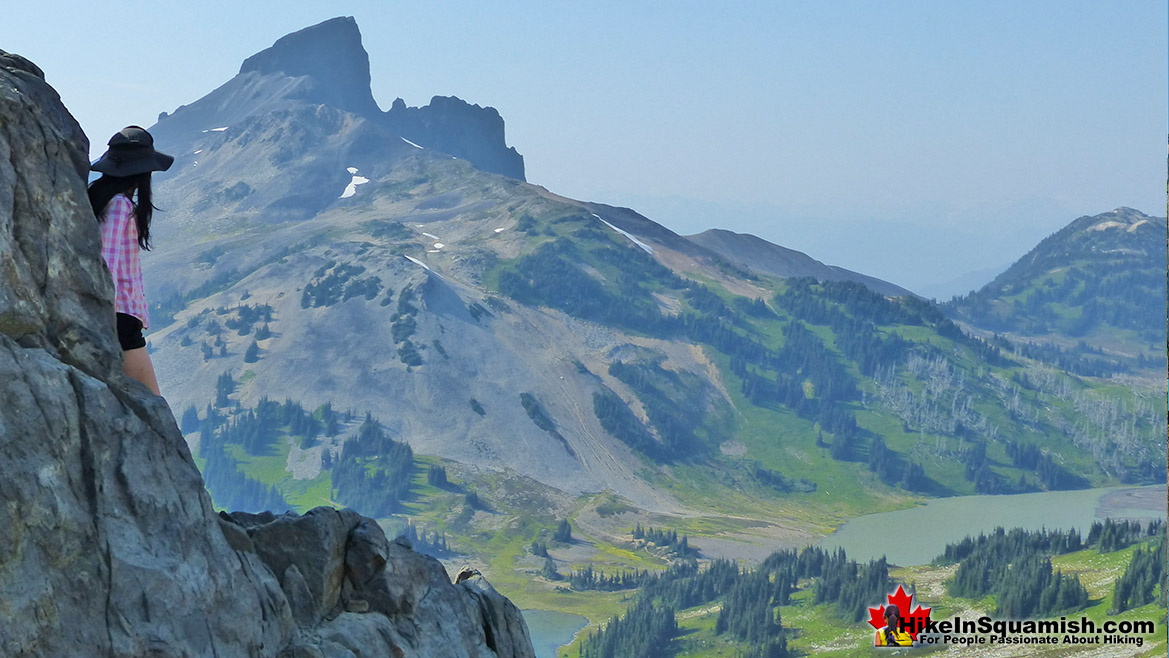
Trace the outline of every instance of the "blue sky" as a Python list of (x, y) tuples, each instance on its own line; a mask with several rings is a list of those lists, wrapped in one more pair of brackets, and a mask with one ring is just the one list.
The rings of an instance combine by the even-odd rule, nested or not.
[(1075, 217), (1127, 205), (1151, 214), (1164, 215), (1167, 117), (1167, 15), (1164, 1), (1084, 2), (658, 2), (220, 2), (195, 3), (121, 2), (113, 9), (91, 2), (19, 3), (0, 20), (0, 48), (37, 61), (95, 143), (128, 123), (152, 124), (158, 113), (197, 99), (235, 75), (242, 60), (285, 34), (337, 15), (355, 15), (371, 58), (374, 96), (384, 109), (398, 96), (417, 106), (439, 93), (498, 108), (507, 123), (508, 142), (525, 156), (529, 180), (566, 196), (629, 206), (684, 234), (715, 226), (754, 234), (819, 258), (926, 292), (965, 272), (1003, 267)]

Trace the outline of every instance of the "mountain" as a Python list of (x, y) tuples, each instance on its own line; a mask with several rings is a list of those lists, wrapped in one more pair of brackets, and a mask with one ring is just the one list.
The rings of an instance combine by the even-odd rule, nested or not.
[[(287, 134), (262, 136), (283, 143), (283, 153), (302, 152), (317, 145), (321, 134), (299, 132), (297, 124), (313, 125), (315, 109), (324, 112), (344, 111), (363, 137), (354, 141), (372, 140), (368, 146), (354, 145), (355, 155), (385, 152), (390, 147), (381, 141), (391, 132), (397, 149), (428, 147), (471, 162), (477, 168), (524, 180), (523, 158), (514, 148), (506, 147), (503, 120), (494, 108), (471, 105), (455, 97), (435, 97), (427, 107), (411, 108), (397, 100), (388, 112), (381, 112), (370, 91), (370, 65), (354, 18), (338, 17), (282, 37), (271, 47), (246, 59), (235, 77), (200, 100), (160, 115), (158, 123), (150, 130), (158, 143), (195, 144), (214, 148), (221, 133), (229, 130), (238, 133), (257, 128), (257, 116), (273, 110), (298, 108), (308, 114), (299, 115)], [(187, 151), (188, 162), (196, 162), (193, 151)]]
[(0, 466), (5, 474), (0, 492), (4, 555), (0, 560), (0, 653), (7, 656), (195, 657), (362, 656), (497, 658), (534, 656), (520, 610), (477, 575), (453, 585), (439, 562), (414, 551), (405, 537), (389, 542), (379, 524), (352, 511), (321, 507), (303, 514), (216, 514), (192, 456), (165, 401), (122, 374), (122, 354), (115, 337), (112, 281), (100, 255), (100, 235), (86, 195), (88, 140), (35, 64), (0, 50), (0, 210), (0, 248), (6, 256), (0, 278)]
[(1072, 356), (1118, 370), (1164, 368), (1165, 323), (1161, 301), (1166, 299), (1165, 260), (1166, 221), (1129, 208), (1120, 208), (1103, 214), (1081, 217), (1047, 238), (982, 289), (944, 305), (951, 316), (985, 331), (1003, 333), (1020, 343), (1033, 345), (1049, 344), (1048, 350), (1066, 360)]
[[(216, 500), (304, 508), (326, 503), (350, 505), (393, 525), (424, 519), (431, 531), (456, 532), (461, 551), (508, 556), (493, 541), (530, 541), (569, 516), (599, 538), (624, 533), (634, 517), (657, 524), (702, 518), (708, 545), (803, 545), (847, 517), (906, 504), (925, 496), (1036, 491), (1162, 478), (1164, 417), (1156, 412), (1157, 385), (1105, 386), (964, 333), (935, 306), (895, 287), (753, 238), (717, 233), (685, 239), (631, 209), (573, 200), (399, 134), (385, 120), (321, 102), (310, 77), (248, 71), (189, 106), (193, 123), (178, 111), (155, 125), (159, 147), (178, 156), (171, 170), (158, 178), (155, 248), (144, 257), (156, 369)], [(1130, 425), (1111, 423), (1118, 409), (1134, 418)]]
[(914, 294), (909, 291), (893, 284), (839, 267), (826, 265), (800, 252), (775, 245), (753, 235), (737, 233), (721, 229), (712, 229), (686, 238), (711, 250), (730, 262), (756, 273), (784, 278), (812, 277), (822, 281), (851, 281), (856, 282), (884, 295), (894, 297)]
[(305, 77), (312, 88), (303, 92), (303, 99), (334, 107), (368, 117), (376, 116), (380, 111), (370, 92), (370, 68), (367, 54), (362, 46), (360, 33), (355, 20), (350, 17), (332, 19), (280, 38), (269, 48), (246, 59), (239, 70), (241, 77), (253, 71), (260, 76), (278, 75), (290, 78)]

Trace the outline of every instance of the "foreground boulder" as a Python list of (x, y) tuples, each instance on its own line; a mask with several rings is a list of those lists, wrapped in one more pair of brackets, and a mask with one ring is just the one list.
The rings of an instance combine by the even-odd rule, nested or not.
[(90, 656), (265, 656), (526, 657), (534, 655), (520, 612), (479, 577), (453, 585), (439, 563), (385, 537), (378, 524), (351, 511), (320, 508), (303, 515), (216, 515), (187, 447), (165, 402), (121, 374), (121, 354), (114, 335), (113, 286), (101, 261), (98, 228), (85, 196), (88, 141), (37, 67), (23, 58), (0, 51), (0, 473), (0, 656)]

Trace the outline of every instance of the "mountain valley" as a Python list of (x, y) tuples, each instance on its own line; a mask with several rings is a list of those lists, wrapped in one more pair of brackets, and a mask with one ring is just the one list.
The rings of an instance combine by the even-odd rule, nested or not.
[[(336, 19), (288, 36), (244, 63), (239, 75), (198, 101), (163, 116), (151, 130), (161, 149), (177, 156), (171, 172), (157, 177), (156, 248), (143, 258), (153, 320), (149, 338), (160, 380), (217, 505), (234, 509), (342, 505), (378, 518), (389, 533), (409, 532), (448, 564), (472, 563), (522, 606), (579, 612), (596, 623), (628, 605), (620, 592), (577, 591), (556, 579), (579, 568), (664, 570), (688, 559), (683, 539), (707, 560), (723, 557), (760, 565), (773, 550), (807, 547), (853, 516), (902, 508), (929, 497), (1033, 492), (1165, 482), (1164, 379), (1155, 377), (1159, 340), (1144, 321), (1074, 321), (1114, 307), (1090, 298), (1127, 278), (1050, 274), (1061, 267), (1091, 272), (1095, 265), (1043, 245), (979, 293), (941, 308), (897, 286), (755, 238), (716, 229), (685, 238), (630, 209), (569, 199), (524, 180), (522, 156), (506, 145), (499, 113), (452, 98), (381, 113), (369, 92), (369, 66), (353, 19)], [(1157, 298), (1141, 251), (1139, 285), (1109, 318)], [(1159, 220), (1125, 209), (1123, 234), (1142, 238)], [(669, 529), (682, 537), (656, 543), (634, 536), (639, 526)], [(318, 70), (301, 53), (321, 48), (339, 59)], [(1019, 338), (1036, 336), (1062, 346), (1055, 356)], [(1124, 261), (1131, 246), (1114, 246), (1099, 252)], [(565, 520), (574, 534), (570, 542), (553, 539)], [(1051, 306), (1037, 291), (1067, 291)], [(347, 78), (322, 71), (357, 71)]]

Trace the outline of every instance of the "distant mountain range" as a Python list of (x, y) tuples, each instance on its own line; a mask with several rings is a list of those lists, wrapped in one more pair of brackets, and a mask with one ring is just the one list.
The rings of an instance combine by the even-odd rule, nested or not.
[[(684, 238), (630, 209), (568, 199), (523, 181), (522, 158), (505, 145), (499, 114), (455, 99), (438, 99), (426, 108), (378, 110), (368, 91), (368, 62), (353, 19), (335, 19), (288, 36), (245, 62), (239, 75), (203, 98), (162, 117), (152, 129), (160, 148), (177, 155), (173, 169), (158, 178), (156, 247), (144, 260), (154, 326), (149, 337), (166, 397), (190, 421), (188, 435), (206, 468), (259, 469), (295, 504), (338, 495), (338, 459), (361, 465), (345, 477), (394, 478), (384, 462), (351, 461), (346, 445), (397, 451), (359, 420), (368, 410), (390, 436), (423, 455), (475, 471), (525, 477), (570, 495), (609, 490), (639, 509), (667, 512), (728, 507), (763, 520), (792, 498), (818, 518), (840, 518), (871, 508), (873, 499), (1054, 489), (1164, 477), (1164, 419), (1143, 388), (1120, 391), (1074, 377), (1002, 344), (967, 336), (936, 307), (896, 286), (749, 236), (716, 230)], [(1119, 405), (1133, 413), (1134, 422), (1118, 430), (1098, 410)]]

